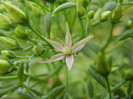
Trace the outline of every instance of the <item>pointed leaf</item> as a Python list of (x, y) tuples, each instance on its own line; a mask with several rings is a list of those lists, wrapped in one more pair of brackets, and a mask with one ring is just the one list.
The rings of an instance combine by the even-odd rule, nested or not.
[(70, 71), (74, 62), (74, 56), (72, 55), (70, 56), (66, 56), (66, 64), (69, 70)]
[(76, 3), (72, 2), (69, 2), (65, 3), (61, 5), (60, 4), (57, 8), (56, 7), (52, 13), (52, 15), (54, 15), (59, 12), (72, 7), (76, 7)]
[(66, 35), (65, 39), (66, 43), (66, 46), (71, 49), (72, 43), (70, 31), (68, 24), (67, 22), (66, 27)]
[(75, 53), (79, 51), (84, 47), (85, 43), (93, 37), (93, 34), (92, 36), (88, 36), (88, 37), (81, 40), (72, 46), (72, 53)]
[(63, 46), (57, 42), (46, 38), (45, 36), (44, 39), (48, 42), (58, 51), (62, 51)]
[(63, 59), (65, 56), (61, 53), (60, 53), (56, 55), (51, 58), (50, 60), (42, 61), (39, 63), (49, 63)]
[(63, 85), (59, 86), (58, 86), (51, 90), (45, 97), (45, 99), (54, 99), (59, 95), (60, 95), (65, 88), (65, 86)]
[(99, 74), (96, 73), (92, 70), (88, 69), (89, 73), (89, 75), (90, 73), (92, 77), (100, 84), (105, 88), (106, 88), (106, 85), (104, 81)]

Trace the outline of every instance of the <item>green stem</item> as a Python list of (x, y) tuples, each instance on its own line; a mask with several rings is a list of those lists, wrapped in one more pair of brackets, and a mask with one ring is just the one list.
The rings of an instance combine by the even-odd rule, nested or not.
[(128, 81), (125, 80), (119, 83), (119, 84), (112, 88), (111, 87), (111, 91), (113, 91), (120, 87)]
[(112, 39), (112, 35), (114, 24), (111, 23), (111, 28), (107, 41), (102, 48), (101, 50), (103, 53), (108, 46)]
[(105, 77), (106, 82), (107, 86), (107, 99), (112, 99), (111, 96), (111, 91), (110, 84), (108, 78), (109, 77)]
[(43, 36), (44, 35), (42, 35), (37, 31), (29, 24), (28, 27), (39, 37), (43, 40), (46, 41)]
[(68, 70), (67, 65), (65, 71), (66, 69), (66, 93), (68, 93)]
[(81, 39), (85, 37), (85, 35), (83, 23), (81, 18), (79, 18), (80, 23), (82, 32), (82, 38)]
[(52, 73), (51, 71), (51, 75), (50, 73), (46, 78), (42, 79), (41, 79), (31, 86), (31, 88), (35, 86), (39, 83), (41, 82), (39, 81), (46, 81), (53, 76), (58, 72), (59, 72), (59, 70), (63, 67), (62, 64), (60, 66), (56, 68)]
[(125, 2), (123, 3), (121, 4), (123, 5), (133, 5), (133, 2)]

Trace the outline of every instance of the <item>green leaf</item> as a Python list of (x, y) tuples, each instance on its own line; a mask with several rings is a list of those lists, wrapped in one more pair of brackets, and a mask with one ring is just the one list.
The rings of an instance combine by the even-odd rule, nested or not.
[(47, 94), (45, 98), (48, 99), (54, 99), (64, 90), (65, 86), (64, 85), (60, 85), (62, 86), (59, 86), (55, 88)]
[(9, 76), (7, 77), (0, 77), (0, 81), (11, 80), (16, 80), (17, 78), (17, 76)]
[(88, 85), (88, 93), (91, 98), (94, 97), (94, 92), (93, 83), (90, 81)]
[(38, 90), (32, 89), (31, 90), (32, 92), (38, 96), (41, 96), (45, 94), (39, 92)]
[(122, 34), (119, 39), (120, 40), (124, 40), (132, 36), (133, 32), (133, 29), (129, 29), (131, 30), (126, 31), (123, 33)]
[(86, 33), (89, 34), (92, 29), (92, 25), (90, 21), (88, 21), (86, 25)]
[(24, 79), (24, 64), (21, 62), (17, 70), (17, 76), (19, 80), (19, 81), (23, 83)]
[(94, 79), (105, 88), (106, 88), (106, 85), (104, 81), (99, 74), (96, 73), (92, 70), (88, 69), (89, 72)]
[(53, 13), (52, 11), (52, 16), (53, 16), (58, 13), (64, 10), (72, 7), (76, 7), (76, 3), (72, 2), (69, 2), (65, 3), (61, 5), (54, 9)]
[(106, 10), (112, 11), (115, 7), (116, 7), (117, 3), (113, 1), (108, 1), (110, 2), (107, 2), (104, 6), (102, 10), (102, 12)]
[(52, 20), (51, 19), (52, 13), (50, 12), (49, 11), (45, 17), (45, 29), (47, 34), (49, 35), (50, 34), (50, 30), (52, 22), (51, 23)]
[(16, 84), (13, 86), (8, 88), (2, 89), (0, 91), (0, 96), (1, 96), (9, 92), (10, 91), (16, 90), (16, 89), (20, 87), (20, 84)]

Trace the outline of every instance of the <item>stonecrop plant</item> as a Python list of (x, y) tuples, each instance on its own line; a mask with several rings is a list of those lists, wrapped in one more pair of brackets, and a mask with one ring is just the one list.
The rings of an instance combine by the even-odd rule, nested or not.
[(133, 0), (0, 0), (0, 99), (133, 99), (133, 9)]

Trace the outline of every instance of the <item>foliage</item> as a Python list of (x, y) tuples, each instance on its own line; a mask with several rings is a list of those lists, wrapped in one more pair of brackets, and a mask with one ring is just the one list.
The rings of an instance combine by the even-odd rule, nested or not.
[[(131, 0), (0, 0), (0, 70), (0, 99), (132, 99), (133, 97), (133, 28), (133, 13), (132, 9), (133, 1)], [(58, 54), (56, 53), (61, 52)]]

